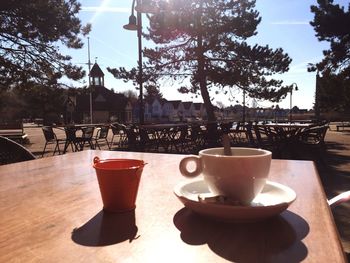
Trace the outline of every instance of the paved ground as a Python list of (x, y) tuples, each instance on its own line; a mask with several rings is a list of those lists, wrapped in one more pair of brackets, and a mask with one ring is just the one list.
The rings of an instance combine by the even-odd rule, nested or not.
[[(331, 130), (328, 131), (326, 137), (326, 150), (311, 157), (310, 158), (314, 160), (317, 166), (321, 180), (323, 184), (327, 197), (330, 198), (344, 191), (350, 190), (350, 129), (347, 131), (336, 132), (334, 126), (331, 126)], [(333, 211), (334, 218), (346, 253), (350, 256), (350, 202), (336, 207)], [(30, 126), (25, 127), (25, 131), (28, 135), (30, 142), (27, 146), (36, 156), (40, 157), (45, 143), (43, 134), (40, 127)], [(56, 130), (58, 137), (64, 138), (64, 131)], [(49, 147), (49, 152), (44, 155), (52, 155), (52, 144)], [(102, 148), (107, 150), (107, 145)], [(111, 131), (108, 137), (111, 138)]]

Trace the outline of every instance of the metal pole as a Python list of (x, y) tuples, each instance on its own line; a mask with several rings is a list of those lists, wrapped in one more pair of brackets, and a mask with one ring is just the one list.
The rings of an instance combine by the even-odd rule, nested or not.
[(317, 122), (320, 120), (320, 97), (319, 99), (320, 93), (320, 83), (321, 85), (320, 78), (318, 70), (316, 76), (315, 95), (315, 118)]
[(293, 87), (290, 91), (290, 107), (289, 118), (289, 122), (292, 122), (292, 93)]
[[(139, 77), (138, 75), (139, 81), (139, 93), (140, 91), (139, 98), (140, 102), (139, 119), (140, 124), (144, 124), (144, 115), (143, 96), (143, 80), (142, 61), (142, 14), (139, 12), (137, 12), (137, 26), (138, 46), (138, 58), (139, 66), (138, 64), (139, 70)], [(139, 0), (137, 1), (137, 5), (139, 5), (141, 1)]]
[(89, 78), (89, 82), (90, 98), (90, 122), (92, 125), (93, 121), (93, 115), (92, 100), (92, 96), (91, 83), (91, 79), (90, 74), (91, 68), (90, 53), (90, 49), (89, 36), (88, 38), (88, 62)]
[(245, 118), (246, 120), (245, 116), (246, 118), (245, 114), (246, 116), (245, 101), (246, 92), (247, 91), (243, 90), (243, 120), (242, 121), (244, 125), (245, 123)]

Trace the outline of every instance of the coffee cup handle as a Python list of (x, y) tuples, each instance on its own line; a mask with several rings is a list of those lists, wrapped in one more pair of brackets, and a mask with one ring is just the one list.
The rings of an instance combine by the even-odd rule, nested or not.
[[(181, 160), (179, 165), (179, 169), (182, 175), (186, 177), (191, 178), (195, 177), (202, 173), (202, 168), (201, 161), (200, 157), (194, 155), (183, 158), (182, 160)], [(190, 172), (190, 171), (187, 170), (187, 164), (190, 162), (194, 162), (195, 164), (195, 170)]]

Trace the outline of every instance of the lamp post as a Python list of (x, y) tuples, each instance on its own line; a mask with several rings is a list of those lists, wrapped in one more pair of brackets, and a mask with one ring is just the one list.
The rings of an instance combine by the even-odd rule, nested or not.
[[(139, 93), (140, 106), (139, 114), (139, 120), (140, 124), (144, 124), (144, 116), (143, 93), (143, 81), (142, 58), (142, 13), (153, 13), (157, 12), (157, 7), (150, 5), (149, 0), (133, 0), (132, 5), (131, 14), (129, 18), (129, 23), (122, 27), (127, 30), (137, 31), (138, 43), (138, 65), (139, 73), (138, 71)], [(133, 14), (135, 9), (137, 13), (137, 17)], [(136, 7), (134, 6), (136, 1)]]
[(140, 2), (140, 0), (133, 0), (132, 5), (131, 14), (129, 18), (129, 23), (123, 26), (124, 29), (128, 30), (137, 31), (138, 43), (138, 65), (139, 73), (138, 71), (139, 92), (139, 103), (140, 101), (139, 110), (139, 120), (140, 124), (144, 124), (144, 117), (143, 96), (143, 82), (142, 77), (143, 79), (142, 64), (142, 19), (141, 12), (137, 11), (137, 19), (134, 14), (135, 5), (135, 1), (137, 1), (137, 6), (139, 6)]
[(94, 123), (93, 122), (93, 112), (92, 101), (91, 78), (90, 73), (91, 69), (90, 52), (90, 45), (89, 36), (88, 38), (88, 62), (89, 78), (89, 88), (90, 92), (89, 96), (90, 112), (90, 124)]
[(315, 118), (317, 122), (320, 120), (320, 87), (321, 83), (320, 78), (319, 71), (317, 71), (316, 78), (315, 96), (315, 107), (314, 105), (315, 111)]
[(296, 83), (292, 83), (290, 91), (290, 107), (289, 118), (289, 122), (292, 122), (292, 96), (293, 90), (294, 88), (296, 92), (298, 89), (298, 87)]

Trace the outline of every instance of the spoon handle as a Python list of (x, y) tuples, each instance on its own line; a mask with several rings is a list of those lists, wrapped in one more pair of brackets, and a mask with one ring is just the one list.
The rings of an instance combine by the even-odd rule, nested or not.
[(231, 150), (229, 137), (228, 134), (223, 134), (222, 136), (222, 140), (224, 148), (224, 155), (231, 156), (232, 154)]

